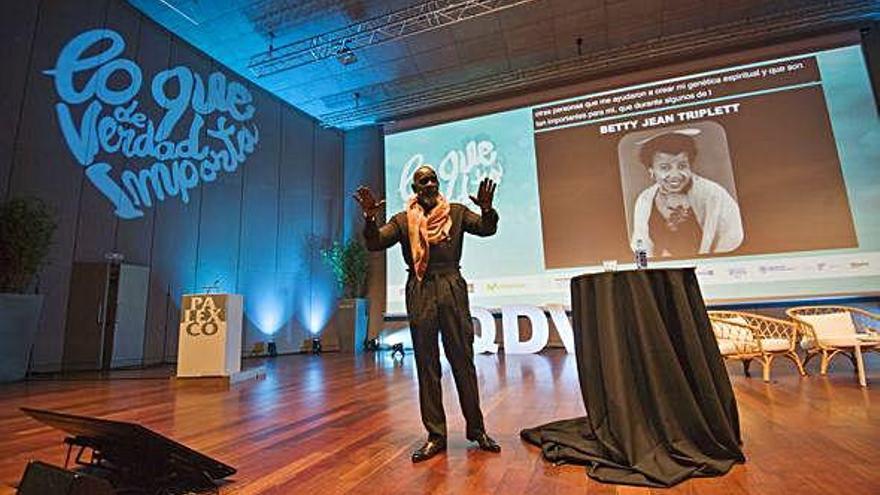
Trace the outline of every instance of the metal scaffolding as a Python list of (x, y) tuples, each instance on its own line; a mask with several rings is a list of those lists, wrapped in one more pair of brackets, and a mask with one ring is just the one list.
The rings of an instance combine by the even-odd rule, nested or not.
[(691, 57), (735, 46), (760, 44), (793, 36), (825, 32), (843, 26), (851, 26), (877, 15), (876, 0), (851, 0), (831, 5), (825, 4), (753, 18), (705, 29), (701, 29), (605, 50), (600, 53), (577, 56), (524, 69), (501, 72), (460, 83), (425, 87), (402, 96), (367, 105), (321, 114), (318, 118), (325, 126), (347, 128), (367, 123), (387, 121), (424, 112), (429, 109), (492, 97), (501, 94), (546, 87), (574, 81), (590, 80), (600, 74), (630, 70), (652, 64), (657, 60), (676, 58), (686, 60)]
[(342, 55), (349, 55), (359, 49), (410, 36), (453, 24), (487, 14), (493, 13), (535, 0), (431, 0), (380, 16), (340, 29), (277, 47), (253, 56), (248, 66), (255, 76), (262, 77), (288, 70), (321, 60)]

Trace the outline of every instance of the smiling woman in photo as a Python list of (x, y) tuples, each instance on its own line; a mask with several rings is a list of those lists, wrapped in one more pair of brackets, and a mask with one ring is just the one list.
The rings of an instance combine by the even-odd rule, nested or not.
[(726, 188), (695, 173), (692, 166), (696, 162), (697, 150), (694, 138), (702, 131), (692, 128), (660, 133), (640, 142), (639, 158), (654, 183), (640, 193), (635, 203), (631, 241), (634, 247), (641, 239), (643, 248), (647, 250), (648, 256), (659, 257), (730, 252), (738, 248), (744, 239), (739, 207)]

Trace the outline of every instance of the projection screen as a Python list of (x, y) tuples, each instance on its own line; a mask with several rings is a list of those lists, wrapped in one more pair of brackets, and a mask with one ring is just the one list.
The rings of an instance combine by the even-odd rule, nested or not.
[[(470, 286), (471, 305), (491, 308), (509, 304), (569, 304), (569, 278), (617, 263), (617, 269), (632, 269), (633, 247), (640, 242), (650, 253), (650, 267), (696, 266), (704, 295), (710, 302), (802, 298), (878, 292), (880, 280), (880, 128), (861, 47), (852, 45), (694, 72), (389, 135), (385, 139), (387, 207), (389, 214), (402, 210), (410, 191), (411, 173), (423, 163), (436, 167), (445, 197), (478, 210), (468, 198), (484, 176), (499, 182), (495, 203), (501, 219), (495, 237), (466, 239), (462, 267)], [(407, 274), (398, 246), (389, 251), (387, 267), (387, 314), (405, 313), (403, 290)]]

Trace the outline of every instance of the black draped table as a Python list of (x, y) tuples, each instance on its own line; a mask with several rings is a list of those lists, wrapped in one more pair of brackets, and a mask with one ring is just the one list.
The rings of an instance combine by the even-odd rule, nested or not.
[(736, 401), (711, 328), (694, 268), (609, 272), (583, 275), (572, 279), (572, 319), (580, 387), (587, 413), (585, 417), (557, 421), (521, 431), (522, 439), (541, 447), (545, 458), (556, 463), (587, 464), (589, 476), (600, 481), (645, 486), (670, 486), (689, 478), (724, 474), (736, 463), (744, 462)]

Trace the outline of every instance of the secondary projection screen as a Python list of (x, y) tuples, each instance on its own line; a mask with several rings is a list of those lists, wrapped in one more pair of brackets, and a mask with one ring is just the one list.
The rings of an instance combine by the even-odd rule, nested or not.
[[(470, 285), (471, 305), (493, 308), (508, 304), (569, 304), (569, 280), (573, 275), (602, 270), (603, 262), (616, 261), (619, 269), (632, 268), (632, 248), (641, 240), (654, 267), (696, 265), (704, 296), (710, 301), (793, 298), (876, 292), (880, 287), (880, 130), (861, 47), (854, 45), (678, 76), (386, 136), (386, 189), (389, 214), (403, 209), (414, 169), (426, 163), (436, 167), (445, 197), (478, 210), (468, 198), (485, 175), (499, 182), (495, 203), (501, 219), (495, 237), (466, 239), (461, 268)], [(397, 246), (388, 252), (388, 314), (405, 314), (404, 289), (407, 273)]]

